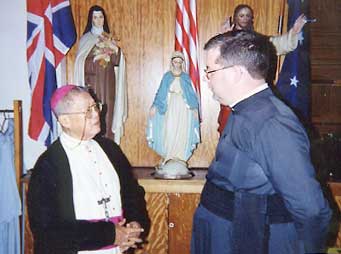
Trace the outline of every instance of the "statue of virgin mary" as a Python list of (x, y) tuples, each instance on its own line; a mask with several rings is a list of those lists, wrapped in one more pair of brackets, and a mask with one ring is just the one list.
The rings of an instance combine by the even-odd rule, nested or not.
[(185, 60), (184, 56), (181, 52), (175, 51), (172, 55), (170, 63), (170, 70), (164, 74), (150, 110), (147, 131), (147, 137), (148, 145), (162, 157), (162, 162), (157, 168), (156, 174), (165, 178), (182, 178), (189, 175), (189, 171), (187, 166), (187, 162), (200, 140), (199, 118), (198, 111), (199, 105), (197, 96), (192, 86), (190, 77), (185, 71)]

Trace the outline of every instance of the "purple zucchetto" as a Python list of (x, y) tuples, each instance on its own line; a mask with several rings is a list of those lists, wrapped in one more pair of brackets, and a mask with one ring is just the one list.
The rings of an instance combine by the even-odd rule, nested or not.
[(50, 103), (51, 109), (54, 110), (60, 100), (61, 100), (73, 89), (77, 87), (77, 86), (69, 84), (70, 85), (65, 85), (55, 90), (51, 98)]

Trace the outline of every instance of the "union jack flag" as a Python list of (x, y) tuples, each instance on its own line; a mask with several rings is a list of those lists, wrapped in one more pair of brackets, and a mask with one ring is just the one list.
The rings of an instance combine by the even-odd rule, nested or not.
[(186, 67), (192, 82), (192, 85), (198, 96), (199, 105), (200, 107), (201, 102), (200, 79), (199, 75), (198, 62), (198, 52), (197, 48), (198, 40), (198, 31), (196, 19), (196, 0), (176, 0), (176, 14), (175, 37), (175, 50), (180, 51), (184, 54), (186, 61)]
[(64, 57), (76, 40), (76, 34), (71, 10), (69, 1), (61, 0), (27, 0), (27, 54), (29, 81), (32, 93), (31, 106), (31, 111), (29, 123), (29, 135), (32, 139), (44, 142), (46, 146), (53, 141), (53, 122), (50, 104), (50, 99), (54, 91), (57, 87), (56, 70)]

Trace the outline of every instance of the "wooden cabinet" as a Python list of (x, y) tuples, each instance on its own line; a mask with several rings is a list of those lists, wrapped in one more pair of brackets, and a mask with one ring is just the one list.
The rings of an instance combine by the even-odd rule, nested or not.
[[(331, 191), (333, 195), (335, 201), (339, 209), (339, 212), (341, 212), (341, 182), (329, 182), (328, 184)], [(341, 230), (340, 217), (339, 220), (339, 230), (337, 238), (335, 243), (335, 247), (340, 248), (341, 248)]]
[(194, 170), (195, 177), (188, 180), (160, 180), (154, 179), (150, 176), (151, 170), (145, 170), (141, 171), (137, 171), (139, 182), (145, 189), (146, 193), (147, 208), (151, 221), (151, 228), (148, 237), (148, 242), (142, 250), (135, 251), (139, 254), (149, 253), (147, 254), (190, 254), (190, 245), (192, 225), (192, 220), (194, 212), (199, 202), (200, 196), (205, 180), (206, 170)]
[(169, 237), (169, 248), (168, 254), (177, 254), (181, 253), (188, 254), (190, 253), (190, 248), (192, 225), (193, 215), (198, 204), (200, 198), (200, 194), (196, 193), (172, 193), (168, 195), (169, 200), (168, 215), (169, 215), (168, 219), (169, 231), (168, 237)]

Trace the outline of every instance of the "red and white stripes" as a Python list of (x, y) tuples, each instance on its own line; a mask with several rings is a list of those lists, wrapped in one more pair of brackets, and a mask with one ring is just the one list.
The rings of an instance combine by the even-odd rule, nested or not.
[(186, 68), (189, 75), (192, 81), (192, 85), (196, 92), (198, 97), (199, 107), (201, 103), (200, 80), (198, 65), (198, 53), (197, 49), (198, 41), (198, 32), (196, 18), (196, 0), (176, 0), (176, 13), (175, 36), (175, 50), (183, 52), (186, 60)]

